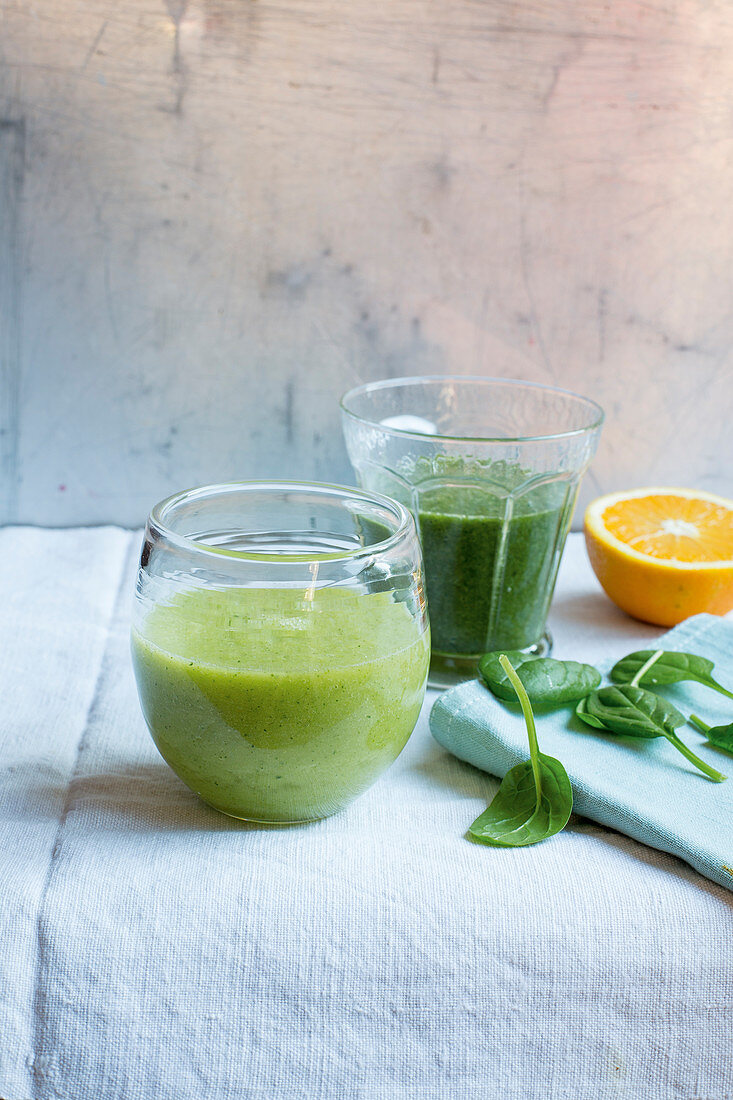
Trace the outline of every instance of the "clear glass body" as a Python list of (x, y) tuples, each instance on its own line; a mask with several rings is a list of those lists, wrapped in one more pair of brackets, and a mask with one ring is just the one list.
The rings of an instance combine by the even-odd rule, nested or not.
[(564, 391), (517, 381), (463, 376), (390, 379), (354, 388), (342, 398), (342, 419), (347, 449), (361, 486), (388, 495), (411, 510), (417, 522), (423, 549), (433, 645), (430, 683), (440, 687), (475, 675), (478, 656), (498, 649), (547, 652), (552, 644), (546, 629), (547, 615), (581, 477), (596, 450), (604, 412), (593, 401)]
[(143, 714), (159, 751), (178, 776), (207, 803), (231, 816), (254, 821), (289, 822), (318, 819), (337, 811), (371, 785), (399, 754), (412, 731), (423, 700), (429, 659), (429, 637), (419, 541), (411, 514), (399, 504), (371, 493), (331, 486), (274, 482), (210, 486), (179, 494), (156, 506), (148, 519), (140, 561), (132, 633), (132, 657)]

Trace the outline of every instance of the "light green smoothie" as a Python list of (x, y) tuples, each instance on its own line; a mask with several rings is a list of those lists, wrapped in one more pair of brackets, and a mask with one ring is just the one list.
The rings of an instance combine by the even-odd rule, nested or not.
[(132, 634), (133, 661), (144, 716), (160, 753), (180, 778), (206, 802), (232, 816), (264, 821), (297, 821), (323, 817), (339, 809), (368, 787), (402, 750), (415, 724), (423, 698), (429, 657), (429, 635), (403, 602), (395, 601), (389, 592), (363, 593), (335, 587), (313, 590), (278, 588), (189, 589), (153, 606)]

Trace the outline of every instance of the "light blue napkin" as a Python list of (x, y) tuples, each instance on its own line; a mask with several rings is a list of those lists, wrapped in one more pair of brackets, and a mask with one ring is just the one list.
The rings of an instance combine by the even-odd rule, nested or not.
[[(571, 707), (539, 713), (537, 725), (540, 751), (562, 761), (572, 782), (575, 812), (620, 831), (649, 846), (676, 855), (710, 879), (733, 891), (733, 757), (710, 746), (701, 733), (686, 725), (676, 732), (701, 758), (731, 778), (718, 784), (704, 777), (666, 739), (642, 740), (595, 731), (576, 718)], [(454, 755), (495, 776), (503, 776), (513, 765), (529, 757), (526, 729), (519, 708), (499, 702), (479, 681), (471, 681), (442, 693), (431, 710), (430, 727), (434, 738)], [(733, 620), (698, 614), (659, 638), (654, 647), (701, 654), (715, 662), (714, 678), (733, 691)], [(695, 713), (711, 726), (733, 721), (733, 700), (695, 683), (683, 683), (658, 690), (685, 714)], [(583, 660), (583, 653), (558, 653), (561, 658)]]

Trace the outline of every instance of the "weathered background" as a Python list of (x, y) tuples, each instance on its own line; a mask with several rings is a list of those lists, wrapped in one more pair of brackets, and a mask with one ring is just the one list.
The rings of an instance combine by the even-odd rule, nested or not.
[(171, 491), (203, 481), (271, 475), (352, 481), (340, 434), (336, 400), (347, 385), (390, 374), (451, 372), (500, 374), (557, 384), (592, 395), (606, 407), (609, 421), (583, 497), (630, 485), (685, 483), (731, 494), (733, 385), (733, 15), (729, 0), (582, 0), (571, 5), (539, 0), (124, 0), (0, 0), (0, 520), (44, 523), (141, 522), (151, 502)]

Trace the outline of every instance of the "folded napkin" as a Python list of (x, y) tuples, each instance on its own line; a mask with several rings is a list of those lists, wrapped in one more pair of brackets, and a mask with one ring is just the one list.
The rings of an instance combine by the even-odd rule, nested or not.
[[(733, 891), (733, 757), (710, 746), (701, 733), (685, 725), (676, 732), (704, 760), (730, 778), (724, 783), (711, 783), (664, 738), (643, 740), (595, 731), (575, 717), (572, 706), (538, 714), (539, 750), (562, 761), (572, 783), (575, 812), (622, 832), (647, 845), (680, 857), (708, 878)], [(454, 755), (495, 776), (504, 776), (511, 767), (529, 757), (526, 731), (519, 707), (501, 703), (479, 681), (471, 681), (442, 693), (431, 710), (430, 727), (434, 738)], [(701, 654), (715, 662), (714, 678), (733, 691), (733, 620), (698, 614), (659, 638), (653, 647)], [(733, 702), (710, 689), (692, 682), (657, 689), (685, 714), (695, 713), (711, 726), (733, 721)], [(583, 661), (583, 653), (561, 653), (558, 657)], [(615, 661), (600, 669), (605, 674)]]

